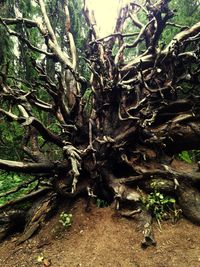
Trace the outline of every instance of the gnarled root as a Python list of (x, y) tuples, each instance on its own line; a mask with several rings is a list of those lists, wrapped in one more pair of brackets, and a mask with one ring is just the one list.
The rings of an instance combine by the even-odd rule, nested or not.
[(54, 214), (57, 203), (57, 199), (55, 194), (53, 193), (49, 193), (47, 196), (39, 200), (29, 212), (29, 219), (26, 225), (24, 232), (20, 238), (18, 239), (17, 244), (23, 243), (24, 242), (30, 238), (33, 234), (35, 234), (44, 223), (47, 219), (48, 219)]
[(184, 216), (194, 223), (200, 225), (200, 193), (198, 189), (192, 186), (188, 186), (181, 185), (178, 190), (178, 201), (181, 209), (182, 209)]

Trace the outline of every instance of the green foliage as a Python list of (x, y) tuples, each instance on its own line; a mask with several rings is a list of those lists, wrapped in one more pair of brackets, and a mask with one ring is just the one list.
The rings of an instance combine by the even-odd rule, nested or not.
[[(13, 39), (10, 38), (9, 35), (4, 27), (0, 27), (0, 37), (1, 35), (0, 42), (0, 67), (3, 63), (4, 64), (11, 61), (12, 59), (12, 63), (13, 63), (13, 54), (14, 44)], [(2, 4), (0, 0), (0, 16), (3, 17), (7, 17), (11, 16), (12, 13), (13, 15), (13, 5), (8, 1), (3, 3)], [(10, 64), (11, 66), (15, 64), (13, 64)], [(14, 70), (14, 68), (11, 69)]]
[(174, 217), (176, 213), (174, 212), (176, 211), (175, 206), (176, 201), (174, 198), (167, 196), (162, 193), (159, 192), (157, 188), (157, 184), (158, 183), (154, 182), (150, 184), (153, 190), (147, 197), (143, 197), (141, 200), (146, 209), (151, 212), (152, 216), (156, 219), (159, 224), (160, 224), (161, 221), (166, 218), (170, 216), (169, 215), (171, 212), (173, 217)]
[[(11, 172), (8, 173), (4, 171), (0, 171), (0, 194), (4, 194), (3, 193), (15, 188), (20, 184), (30, 178), (30, 176), (22, 175), (18, 175), (17, 173)], [(0, 205), (1, 205), (10, 200), (12, 200), (20, 196), (25, 194), (29, 191), (36, 186), (36, 182), (32, 182), (27, 188), (23, 188), (17, 192), (9, 195), (5, 197), (0, 198)]]
[(33, 1), (19, 0), (21, 1), (17, 1), (17, 6), (22, 14), (23, 16), (24, 17), (29, 18), (31, 19), (33, 15), (37, 13), (38, 12), (38, 8), (35, 4), (34, 6), (31, 2)]
[(20, 152), (21, 145), (21, 141), (23, 137), (24, 133), (24, 130), (16, 123), (18, 122), (9, 123), (11, 122), (5, 122), (1, 124), (0, 125), (0, 130), (1, 134), (0, 141), (0, 158), (5, 159), (15, 160), (19, 160), (22, 155)]
[(83, 51), (86, 42), (86, 38), (88, 30), (88, 29), (86, 25), (85, 17), (80, 15), (83, 7), (83, 2), (79, 0), (72, 0), (68, 2), (69, 10), (71, 17), (71, 28), (73, 36), (74, 36), (75, 42), (78, 48), (79, 49)]
[(97, 198), (96, 203), (97, 207), (100, 208), (108, 207), (108, 203), (104, 200)]
[[(89, 29), (85, 20), (85, 18), (82, 12), (83, 6), (83, 1), (77, 0), (72, 0), (68, 2), (69, 10), (71, 18), (71, 29), (74, 39), (76, 45), (77, 51), (79, 55), (83, 55), (85, 54), (86, 44), (87, 37)], [(90, 76), (90, 72), (85, 62), (81, 56), (79, 59), (78, 57), (78, 69), (87, 80)]]
[(188, 151), (182, 151), (182, 152), (178, 154), (178, 158), (183, 161), (190, 164), (193, 163), (195, 163), (199, 161), (200, 159), (200, 150), (192, 150)]
[(72, 224), (72, 215), (71, 213), (67, 213), (63, 211), (60, 215), (60, 219), (59, 221), (65, 228), (69, 228)]
[(190, 153), (187, 151), (181, 151), (183, 152), (179, 153), (179, 157), (181, 160), (191, 164), (192, 163), (192, 159)]
[[(170, 22), (183, 26), (183, 28), (188, 26), (189, 27), (198, 22), (199, 18), (200, 8), (199, 1), (197, 0), (190, 1), (186, 0), (178, 1), (180, 0), (170, 0), (169, 5), (170, 9), (173, 11), (174, 15), (170, 20)], [(168, 44), (172, 40), (174, 36), (182, 30), (181, 27), (177, 27), (170, 25), (166, 25), (166, 26), (162, 34), (162, 37), (159, 42), (159, 45)], [(139, 43), (136, 48), (130, 49), (125, 50), (125, 60), (129, 61), (131, 59), (141, 53), (141, 52), (146, 50), (144, 43)], [(123, 33), (139, 33), (140, 29), (133, 24), (131, 19), (128, 19), (125, 23), (123, 29)], [(139, 21), (145, 26), (149, 20), (149, 19), (143, 9), (140, 10), (137, 14)], [(126, 38), (126, 43), (132, 44), (135, 40), (136, 36)], [(114, 56), (118, 48), (118, 44), (115, 44), (113, 51)]]
[(11, 52), (13, 48), (14, 47), (13, 42), (8, 36), (8, 34), (4, 28), (0, 28), (0, 36), (4, 36), (4, 38), (0, 38), (0, 65), (5, 63), (11, 60)]
[(87, 117), (89, 117), (92, 111), (93, 94), (93, 93), (91, 89), (87, 89), (83, 97), (84, 103), (85, 101), (84, 111), (84, 115)]
[[(174, 16), (171, 20), (171, 21), (183, 26), (191, 26), (195, 23), (199, 21), (199, 17), (200, 7), (198, 1), (192, 1), (184, 0), (180, 1), (176, 0), (172, 0), (171, 2), (170, 0), (170, 7), (174, 12)], [(179, 32), (180, 32), (180, 28), (173, 27), (169, 26), (170, 27), (166, 27), (166, 28), (162, 36), (163, 36), (162, 41), (164, 41), (166, 44), (170, 42), (173, 37)]]

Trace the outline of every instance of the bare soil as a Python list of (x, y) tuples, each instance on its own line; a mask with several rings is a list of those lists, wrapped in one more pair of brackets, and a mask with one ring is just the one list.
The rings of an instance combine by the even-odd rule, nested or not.
[(154, 225), (154, 232), (157, 243), (157, 247), (150, 247), (144, 250), (140, 245), (143, 237), (134, 220), (129, 220), (116, 216), (112, 207), (102, 208), (93, 207), (90, 213), (85, 213), (85, 202), (82, 200), (78, 200), (70, 211), (73, 215), (73, 223), (70, 229), (64, 229), (62, 225), (59, 221), (59, 215), (57, 215), (49, 222), (45, 225), (39, 233), (23, 244), (16, 246), (15, 242), (17, 239), (17, 235), (4, 242), (0, 247), (0, 267), (23, 267), (44, 266), (67, 267), (98, 267), (102, 266), (106, 267), (110, 266), (117, 267), (156, 267), (179, 266), (183, 267), (194, 266), (200, 266), (200, 228), (183, 219), (174, 224), (168, 221), (162, 223), (162, 231), (160, 231), (156, 222)]

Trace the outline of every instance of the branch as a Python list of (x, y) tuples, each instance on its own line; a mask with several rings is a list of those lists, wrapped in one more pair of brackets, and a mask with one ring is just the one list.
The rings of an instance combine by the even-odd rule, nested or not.
[(88, 25), (92, 31), (93, 35), (95, 39), (99, 38), (99, 32), (96, 21), (94, 14), (94, 11), (90, 11), (90, 8), (88, 6), (88, 0), (84, 0), (84, 14), (86, 21)]
[(188, 39), (189, 38), (193, 37), (199, 33), (200, 31), (200, 22), (197, 23), (190, 28), (180, 32), (181, 33), (178, 33), (168, 45), (163, 52), (166, 53), (167, 53), (173, 49), (174, 46), (178, 41), (179, 43), (184, 41)]
[[(136, 170), (141, 174), (142, 174), (144, 179), (160, 177), (163, 177), (167, 179), (173, 180), (177, 179), (176, 180), (180, 183), (184, 181), (188, 181), (194, 183), (195, 183), (198, 181), (200, 181), (200, 173), (198, 172), (187, 173), (185, 172), (179, 172), (166, 165), (163, 165), (164, 169), (165, 170), (156, 169), (150, 170), (143, 167), (137, 167)], [(126, 182), (125, 178), (124, 177), (123, 182)], [(127, 182), (129, 181), (127, 177)], [(138, 177), (140, 177), (139, 175)]]
[(116, 23), (114, 30), (114, 33), (119, 32), (123, 31), (122, 30), (122, 26), (123, 28), (124, 23), (128, 17), (129, 13), (128, 10), (129, 12), (129, 4), (125, 3), (124, 7), (123, 5), (123, 1), (122, 0), (120, 4), (122, 5), (119, 7)]
[(137, 67), (140, 63), (140, 66), (144, 68), (150, 66), (148, 65), (152, 66), (154, 63), (154, 59), (155, 61), (156, 55), (154, 54), (148, 54), (147, 50), (144, 54), (140, 55), (139, 56), (135, 58), (119, 70), (122, 72), (126, 72), (131, 70), (135, 67)]
[(40, 189), (27, 195), (21, 197), (14, 200), (9, 201), (6, 203), (2, 205), (0, 205), (0, 210), (4, 209), (9, 206), (13, 206), (20, 203), (30, 200), (31, 200), (40, 196), (41, 195), (43, 196), (50, 191), (51, 191), (51, 188), (47, 187)]
[(40, 6), (43, 17), (48, 31), (50, 37), (54, 44), (55, 43), (57, 46), (57, 40), (52, 27), (49, 19), (47, 15), (47, 14), (44, 2), (43, 0), (38, 0), (38, 2)]
[(19, 117), (10, 112), (5, 111), (1, 109), (0, 108), (0, 113), (1, 113), (7, 116), (10, 120), (19, 122), (21, 124), (24, 126), (28, 126), (31, 125), (36, 128), (43, 138), (48, 141), (54, 143), (60, 147), (63, 147), (63, 139), (53, 133), (43, 125), (44, 124), (34, 117), (32, 117), (28, 116), (28, 112), (27, 114), (24, 108), (21, 111), (24, 113), (25, 117)]
[(175, 24), (177, 23), (172, 22), (168, 22), (170, 21), (166, 22), (166, 26), (167, 25), (179, 28), (182, 30), (189, 29), (189, 27), (185, 25)]
[(4, 21), (0, 18), (0, 22), (2, 22), (2, 23), (5, 27), (7, 31), (10, 34), (8, 35), (15, 36), (27, 45), (28, 47), (29, 48), (34, 51), (37, 52), (44, 54), (49, 57), (53, 57), (54, 56), (53, 54), (38, 48), (38, 47), (35, 46), (31, 44), (29, 40), (21, 36), (22, 35), (10, 29)]
[(90, 45), (94, 43), (97, 43), (102, 41), (106, 41), (106, 39), (115, 38), (126, 38), (136, 36), (140, 33), (137, 32), (133, 33), (127, 33), (123, 34), (119, 32), (115, 32), (117, 33), (113, 33), (108, 35), (104, 37), (102, 37), (98, 39), (90, 41), (89, 44)]
[(21, 162), (17, 161), (5, 160), (0, 159), (0, 169), (6, 170), (9, 171), (13, 171), (27, 173), (36, 173), (47, 172), (52, 171), (55, 167), (54, 163), (50, 162), (40, 163), (29, 163)]
[(30, 163), (18, 161), (6, 160), (0, 159), (0, 169), (8, 171), (12, 171), (26, 173), (30, 174), (31, 173), (48, 173), (54, 171), (65, 170), (65, 171), (69, 170), (69, 165), (67, 161), (57, 162), (58, 161), (51, 162), (53, 161), (47, 161), (39, 163)]
[(13, 194), (17, 192), (23, 188), (25, 188), (30, 184), (34, 182), (40, 178), (36, 177), (33, 177), (35, 178), (29, 179), (29, 180), (24, 182), (20, 184), (15, 188), (8, 191), (4, 193), (0, 194), (0, 198), (5, 197), (6, 197), (11, 194)]
[(70, 46), (70, 50), (72, 58), (72, 67), (75, 71), (76, 67), (77, 59), (76, 48), (73, 36), (71, 32), (71, 26), (69, 10), (68, 8), (67, 1), (65, 0), (64, 3), (64, 10), (66, 18), (66, 22), (65, 25), (66, 25), (65, 29), (66, 35), (68, 38)]
[(135, 25), (137, 27), (140, 29), (145, 26), (143, 25), (144, 24), (140, 22), (136, 14), (129, 14), (130, 17), (132, 21)]
[(127, 48), (132, 48), (137, 46), (137, 45), (141, 40), (141, 39), (145, 33), (147, 28), (151, 23), (155, 21), (154, 17), (153, 19), (148, 22), (147, 24), (142, 27), (139, 34), (135, 40), (132, 44), (123, 44), (120, 48), (115, 57), (115, 64), (117, 65), (119, 62), (120, 57), (123, 51)]
[(7, 25), (22, 24), (26, 25), (27, 28), (38, 27), (38, 23), (35, 21), (29, 19), (23, 18), (4, 18), (0, 17), (0, 21), (6, 24)]
[(60, 147), (63, 147), (63, 140), (57, 135), (56, 135), (53, 133), (48, 129), (37, 119), (33, 117), (28, 117), (30, 118), (23, 123), (24, 126), (31, 125), (36, 128), (43, 138), (46, 140), (54, 143)]

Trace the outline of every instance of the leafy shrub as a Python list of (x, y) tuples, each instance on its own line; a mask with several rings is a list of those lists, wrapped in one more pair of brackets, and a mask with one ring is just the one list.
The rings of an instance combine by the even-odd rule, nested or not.
[(176, 201), (175, 198), (167, 196), (157, 190), (157, 185), (154, 181), (151, 185), (153, 191), (145, 197), (144, 196), (141, 200), (146, 209), (151, 212), (152, 216), (156, 219), (159, 225), (162, 220), (171, 217), (173, 217), (173, 220), (176, 221), (180, 215), (180, 210), (177, 210), (175, 206)]

